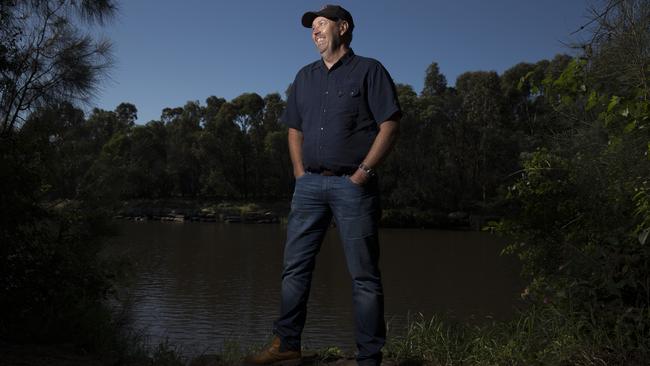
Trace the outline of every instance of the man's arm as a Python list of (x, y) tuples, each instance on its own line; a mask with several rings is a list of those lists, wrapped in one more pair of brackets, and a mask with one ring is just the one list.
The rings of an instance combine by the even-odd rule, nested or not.
[(302, 158), (302, 153), (303, 135), (302, 131), (292, 128), (288, 128), (288, 144), (290, 156), (292, 163), (293, 167), (294, 177), (297, 178), (301, 176), (305, 173), (304, 170)]
[[(399, 134), (399, 128), (398, 117), (384, 122), (379, 125), (379, 131), (370, 149), (363, 162), (363, 164), (372, 169), (375, 169), (388, 155), (395, 143)], [(362, 185), (370, 178), (367, 173), (360, 169), (359, 169), (349, 178), (356, 184)], [(295, 163), (294, 165), (294, 172), (295, 170)]]

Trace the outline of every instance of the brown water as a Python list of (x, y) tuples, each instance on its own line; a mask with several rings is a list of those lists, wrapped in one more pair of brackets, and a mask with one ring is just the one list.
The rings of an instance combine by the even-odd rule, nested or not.
[[(234, 340), (244, 346), (266, 342), (279, 308), (279, 294), (282, 254), (285, 233), (282, 225), (140, 223), (120, 223), (122, 234), (111, 246), (116, 251), (129, 256), (136, 263), (137, 277), (133, 287), (134, 302), (132, 310), (136, 328), (141, 328), (151, 344), (155, 345), (167, 339), (188, 355), (219, 351), (226, 340)], [(393, 333), (405, 325), (408, 314), (423, 313), (426, 317), (440, 312), (459, 319), (509, 318), (522, 288), (516, 259), (498, 255), (504, 244), (502, 239), (485, 233), (407, 229), (382, 229), (380, 234), (381, 246), (381, 266), (384, 284), (386, 318)], [(336, 346), (348, 351), (354, 348), (351, 286), (336, 230), (329, 231), (318, 257), (309, 304), (309, 312), (303, 338), (304, 345), (312, 348)]]

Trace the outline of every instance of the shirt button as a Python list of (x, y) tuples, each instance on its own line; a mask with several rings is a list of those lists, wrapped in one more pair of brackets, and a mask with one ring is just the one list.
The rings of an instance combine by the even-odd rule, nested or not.
[(325, 129), (322, 127), (319, 129), (322, 131)]
[(329, 94), (328, 93), (328, 91), (325, 91), (325, 95)]
[(323, 110), (324, 114), (327, 110), (325, 109)]

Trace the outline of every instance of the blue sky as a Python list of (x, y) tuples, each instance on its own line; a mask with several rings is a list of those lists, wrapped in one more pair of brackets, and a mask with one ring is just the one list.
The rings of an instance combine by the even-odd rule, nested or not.
[[(282, 95), (300, 67), (317, 59), (318, 54), (310, 39), (309, 30), (301, 26), (300, 19), (304, 11), (320, 9), (327, 1), (269, 0), (211, 1), (192, 0), (178, 1), (122, 0), (118, 17), (99, 32), (113, 41), (115, 65), (91, 106), (112, 110), (121, 102), (132, 102), (138, 109), (138, 124), (159, 118), (163, 108), (181, 106), (190, 100), (198, 100), (203, 105), (207, 97), (214, 95), (229, 100), (245, 92), (257, 92), (261, 96), (277, 91)], [(351, 0), (337, 2), (352, 13), (355, 23), (353, 48), (357, 54), (379, 59), (389, 71), (396, 82), (410, 84), (419, 92), (422, 88), (425, 70), (432, 61), (437, 62), (450, 84), (454, 84), (457, 76), (466, 71), (494, 70), (500, 73), (519, 62), (533, 62), (572, 51), (562, 44), (581, 40), (586, 34), (570, 34), (588, 21), (588, 6), (597, 2), (586, 0), (466, 0), (425, 1)]]

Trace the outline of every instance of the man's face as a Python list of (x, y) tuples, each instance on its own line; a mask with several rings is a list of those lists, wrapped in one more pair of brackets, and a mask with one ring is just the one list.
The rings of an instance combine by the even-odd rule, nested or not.
[(327, 51), (331, 51), (337, 48), (341, 45), (341, 36), (340, 38), (337, 22), (331, 20), (324, 17), (317, 17), (312, 24), (312, 39), (320, 53), (322, 54)]

